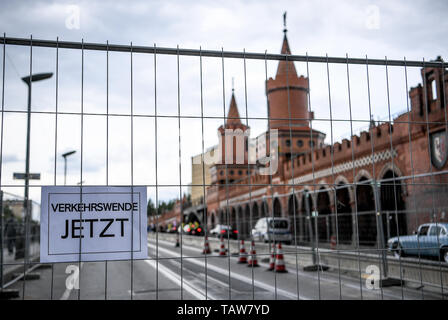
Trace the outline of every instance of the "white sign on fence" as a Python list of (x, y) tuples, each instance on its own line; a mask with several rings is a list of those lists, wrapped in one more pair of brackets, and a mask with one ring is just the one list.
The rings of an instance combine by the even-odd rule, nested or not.
[(148, 257), (147, 238), (147, 208), (146, 187), (82, 187), (46, 186), (42, 188), (41, 209), (41, 240), (40, 261), (44, 263), (53, 262), (96, 261), (111, 260), (144, 259)]

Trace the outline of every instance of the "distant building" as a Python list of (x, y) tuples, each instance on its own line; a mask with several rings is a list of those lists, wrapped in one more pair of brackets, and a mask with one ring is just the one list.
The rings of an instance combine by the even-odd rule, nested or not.
[(204, 198), (204, 194), (206, 194), (206, 190), (207, 186), (211, 183), (211, 179), (210, 168), (215, 163), (210, 163), (207, 161), (202, 161), (203, 157), (207, 157), (207, 159), (213, 159), (214, 155), (214, 151), (215, 147), (209, 149), (203, 154), (199, 154), (192, 157), (192, 170), (191, 195), (191, 201), (193, 206), (203, 203)]
[[(14, 217), (18, 219), (22, 219), (24, 216), (24, 208), (23, 210), (24, 201), (22, 200), (3, 200), (3, 205), (4, 207), (8, 206), (11, 210), (13, 213)], [(30, 215), (33, 216), (33, 204), (31, 200), (27, 200), (29, 201)]]
[[(288, 217), (291, 221), (299, 242), (308, 243), (317, 230), (320, 243), (329, 243), (331, 236), (337, 236), (340, 244), (370, 246), (376, 245), (378, 238), (379, 222), (383, 227), (385, 238), (412, 232), (419, 224), (431, 221), (448, 221), (446, 214), (448, 206), (448, 176), (443, 172), (448, 169), (447, 125), (445, 99), (447, 92), (448, 72), (439, 68), (423, 68), (421, 72), (424, 84), (410, 90), (410, 111), (400, 115), (391, 122), (371, 123), (369, 130), (332, 145), (324, 145), (325, 133), (312, 129), (310, 122), (314, 117), (308, 106), (309, 83), (307, 78), (298, 75), (293, 61), (280, 61), (274, 78), (267, 79), (266, 88), (270, 132), (278, 130), (278, 149), (270, 151), (270, 156), (278, 157), (278, 168), (274, 175), (259, 175), (259, 164), (249, 163), (247, 153), (244, 153), (244, 161), (239, 163), (235, 157), (235, 142), (224, 138), (222, 162), (211, 167), (211, 185), (207, 190), (207, 222), (209, 229), (217, 223), (230, 224), (239, 229), (241, 237), (247, 237), (258, 218), (266, 216)], [(225, 130), (247, 130), (240, 120), (235, 97), (233, 92), (226, 124), (217, 129), (222, 136)], [(281, 54), (291, 54), (285, 31)], [(225, 158), (233, 151), (233, 161), (226, 163)], [(381, 212), (382, 220), (377, 221), (377, 212)], [(380, 183), (375, 187), (371, 185), (374, 180)]]
[[(251, 229), (260, 217), (271, 216), (290, 218), (298, 243), (307, 243), (317, 235), (320, 244), (327, 245), (332, 237), (337, 237), (339, 244), (350, 246), (373, 246), (377, 244), (380, 235), (378, 231), (383, 230), (384, 238), (411, 233), (420, 224), (432, 221), (448, 222), (448, 176), (445, 172), (448, 168), (448, 149), (446, 104), (448, 72), (439, 68), (422, 68), (421, 73), (423, 84), (411, 89), (409, 93), (410, 109), (389, 122), (377, 123), (371, 121), (369, 129), (332, 145), (324, 145), (326, 134), (312, 128), (313, 113), (308, 106), (309, 79), (298, 73), (293, 62), (281, 60), (278, 65), (275, 77), (267, 80), (266, 85), (268, 120), (268, 130), (262, 135), (267, 137), (265, 144), (258, 144), (255, 151), (266, 151), (266, 156), (253, 158), (253, 145), (255, 140), (246, 135), (248, 127), (241, 121), (233, 89), (226, 122), (218, 128), (220, 142), (213, 155), (207, 151), (215, 160), (204, 167), (200, 164), (192, 166), (192, 206), (171, 215), (182, 214), (185, 222), (198, 221), (210, 229), (218, 223), (229, 224), (238, 229), (241, 237), (248, 237)], [(291, 53), (285, 30), (281, 51), (282, 55)], [(274, 162), (276, 166), (273, 174), (261, 174), (262, 170), (270, 169)], [(277, 145), (273, 144), (274, 130), (277, 134)], [(193, 163), (203, 156), (199, 155), (192, 158)], [(203, 204), (204, 190), (206, 198)], [(382, 218), (378, 219), (378, 211)]]

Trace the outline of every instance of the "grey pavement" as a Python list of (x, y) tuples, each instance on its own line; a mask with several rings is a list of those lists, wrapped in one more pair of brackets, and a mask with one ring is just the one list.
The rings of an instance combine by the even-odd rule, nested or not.
[[(3, 253), (3, 272), (5, 277), (8, 278), (9, 274), (12, 272), (16, 272), (16, 270), (21, 269), (23, 270), (24, 260), (23, 258), (17, 259), (15, 259), (15, 247), (12, 255), (8, 252), (7, 248), (4, 248)], [(39, 255), (40, 245), (38, 242), (34, 242), (30, 244), (30, 260), (32, 260), (38, 257)]]
[(442, 299), (440, 294), (425, 292), (405, 287), (393, 287), (373, 290), (366, 287), (365, 280), (334, 272), (306, 272), (287, 265), (288, 272), (283, 274), (267, 271), (267, 263), (260, 263), (260, 267), (252, 268), (242, 264), (238, 264), (236, 255), (221, 257), (214, 253), (210, 255), (202, 255), (201, 250), (190, 246), (175, 247), (173, 242), (158, 239), (158, 247), (154, 240), (148, 240), (149, 259), (132, 261), (86, 262), (81, 264), (81, 270), (79, 274), (79, 288), (72, 288), (73, 268), (79, 263), (58, 263), (34, 270), (40, 274), (40, 280), (17, 281), (11, 288), (20, 290), (20, 299), (68, 299), (72, 300), (109, 299), (165, 300), (196, 299), (229, 299), (233, 300), (248, 299), (279, 299), (283, 300), (310, 299), (379, 299), (390, 300), (413, 299)]

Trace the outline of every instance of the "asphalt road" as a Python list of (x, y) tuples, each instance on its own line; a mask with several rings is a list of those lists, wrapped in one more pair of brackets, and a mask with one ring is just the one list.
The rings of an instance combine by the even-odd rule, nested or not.
[(367, 289), (365, 279), (358, 279), (335, 272), (305, 272), (288, 266), (288, 273), (275, 273), (267, 270), (268, 265), (259, 261), (260, 267), (253, 268), (237, 263), (237, 256), (220, 257), (217, 252), (206, 256), (202, 255), (201, 250), (190, 246), (175, 247), (171, 242), (158, 240), (158, 247), (155, 240), (149, 240), (148, 245), (150, 259), (132, 261), (86, 262), (81, 264), (81, 270), (79, 274), (79, 289), (73, 286), (75, 277), (73, 271), (78, 264), (60, 263), (54, 264), (52, 268), (40, 268), (35, 270), (41, 277), (37, 280), (18, 281), (9, 288), (20, 290), (20, 299), (142, 299), (147, 300), (166, 299), (175, 300), (186, 299), (190, 300), (219, 299), (237, 300), (242, 299), (295, 299), (382, 299), (386, 300), (405, 299), (441, 299), (440, 294), (403, 287), (392, 287), (380, 289)]

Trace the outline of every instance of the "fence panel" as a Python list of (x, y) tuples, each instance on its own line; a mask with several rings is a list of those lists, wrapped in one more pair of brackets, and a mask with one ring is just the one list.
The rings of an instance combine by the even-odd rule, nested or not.
[[(448, 282), (448, 236), (447, 197), (448, 167), (447, 72), (444, 60), (420, 61), (298, 55), (292, 55), (285, 32), (280, 54), (191, 49), (93, 43), (1, 37), (2, 61), (0, 165), (1, 209), (1, 297), (23, 299), (444, 299)], [(41, 189), (51, 185), (77, 194), (82, 205), (93, 187), (128, 187), (132, 203), (139, 187), (146, 189), (147, 242), (148, 258), (136, 259), (135, 239), (146, 233), (131, 226), (129, 259), (86, 259), (84, 246), (95, 231), (94, 222), (80, 215), (78, 228), (72, 221), (72, 232), (79, 231), (79, 244), (70, 249), (79, 257), (75, 261), (42, 263), (40, 239), (52, 227), (41, 226)], [(28, 86), (26, 94), (21, 82)]]

